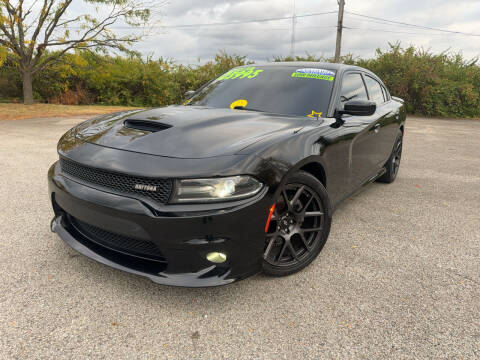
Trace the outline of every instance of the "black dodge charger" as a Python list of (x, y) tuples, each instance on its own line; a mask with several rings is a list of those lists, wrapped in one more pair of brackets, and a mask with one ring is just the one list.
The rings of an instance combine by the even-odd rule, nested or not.
[(374, 180), (390, 184), (397, 175), (400, 163), (406, 114), (402, 100), (391, 96), (384, 84), (374, 73), (359, 67), (325, 63), (295, 63), (238, 66), (193, 92), (188, 92), (188, 97), (182, 105), (104, 115), (84, 122), (67, 132), (58, 143), (59, 160), (49, 170), (49, 192), (55, 215), (51, 225), (52, 230), (77, 251), (95, 260), (118, 269), (147, 277), (158, 283), (182, 286), (211, 286), (227, 284), (259, 272), (277, 276), (292, 274), (302, 269), (316, 258), (327, 240), (333, 212), (341, 201)]

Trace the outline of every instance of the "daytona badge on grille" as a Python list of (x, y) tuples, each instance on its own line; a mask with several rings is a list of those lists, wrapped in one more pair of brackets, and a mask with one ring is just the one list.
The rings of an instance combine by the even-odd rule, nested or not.
[(150, 191), (157, 191), (157, 186), (148, 185), (142, 184), (135, 184), (134, 188), (137, 190)]

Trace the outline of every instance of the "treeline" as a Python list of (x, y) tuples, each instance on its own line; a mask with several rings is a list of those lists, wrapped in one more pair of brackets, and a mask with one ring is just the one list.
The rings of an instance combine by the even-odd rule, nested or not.
[[(65, 55), (63, 61), (52, 65), (34, 78), (34, 94), (37, 101), (43, 102), (69, 104), (98, 104), (144, 106), (160, 106), (182, 102), (185, 91), (197, 88), (231, 68), (248, 63), (246, 57), (220, 53), (211, 61), (198, 66), (177, 64), (170, 60), (134, 57), (114, 57), (87, 52), (78, 52)], [(480, 69), (475, 60), (467, 61), (459, 54), (440, 53), (436, 54), (412, 47), (403, 48), (398, 44), (392, 44), (388, 51), (377, 50), (375, 57), (370, 59), (362, 59), (348, 55), (343, 58), (343, 62), (357, 65), (370, 69), (383, 79), (392, 94), (405, 99), (409, 112), (430, 116), (457, 117), (480, 117)], [(5, 101), (20, 100), (22, 96), (22, 83), (17, 69), (5, 55), (4, 62), (0, 69), (0, 99)], [(303, 57), (297, 57), (295, 61), (331, 61), (331, 59), (318, 58), (307, 54)], [(274, 61), (294, 61), (288, 58), (274, 58)]]
[[(384, 52), (377, 48), (375, 58), (367, 59), (356, 58), (351, 55), (344, 56), (342, 62), (359, 66), (369, 69), (380, 77), (393, 95), (405, 99), (408, 113), (428, 116), (434, 116), (460, 118), (480, 118), (480, 67), (477, 63), (478, 59), (467, 60), (460, 54), (454, 54), (446, 53), (434, 54), (429, 51), (413, 47), (403, 48), (398, 44), (389, 44), (389, 50)], [(298, 57), (294, 60), (321, 61), (333, 61), (333, 59), (317, 58), (307, 54), (307, 57)], [(294, 59), (288, 58), (276, 58), (275, 61), (290, 61)]]

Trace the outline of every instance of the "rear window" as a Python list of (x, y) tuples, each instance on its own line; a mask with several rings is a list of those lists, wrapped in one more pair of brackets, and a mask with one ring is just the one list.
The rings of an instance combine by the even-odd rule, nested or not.
[(319, 117), (327, 113), (336, 72), (328, 69), (295, 67), (287, 66), (246, 66), (233, 69), (199, 91), (187, 104), (219, 108), (226, 108), (252, 110), (282, 114), (300, 116)]
[(365, 76), (365, 80), (367, 87), (370, 100), (376, 102), (377, 106), (381, 104), (385, 101), (384, 96), (382, 89), (382, 87), (379, 82), (369, 76)]

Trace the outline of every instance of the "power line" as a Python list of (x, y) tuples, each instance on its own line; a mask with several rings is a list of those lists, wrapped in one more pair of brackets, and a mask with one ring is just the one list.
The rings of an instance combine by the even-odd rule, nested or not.
[(375, 17), (348, 11), (344, 11), (347, 13), (356, 16), (373, 20), (381, 21), (389, 23), (396, 24), (413, 27), (423, 29), (438, 31), (446, 33), (451, 33), (464, 35), (469, 36), (480, 36), (480, 34), (467, 33), (458, 31), (448, 30), (437, 28), (430, 27), (414, 24), (402, 22)]
[(348, 19), (349, 22), (353, 22), (352, 21), (361, 23), (365, 22), (379, 24), (384, 25), (388, 25), (393, 27), (397, 27), (410, 29), (413, 27), (406, 25), (391, 23), (387, 22), (389, 21), (380, 21), (368, 19), (364, 19), (352, 16), (349, 14), (345, 14), (345, 15)]
[[(324, 26), (319, 26), (313, 25), (311, 26), (297, 26), (295, 27), (296, 31), (296, 35), (298, 33), (297, 29), (306, 29), (304, 30), (311, 29), (322, 29), (333, 28), (337, 28), (337, 26), (336, 25)], [(276, 30), (288, 31), (291, 33), (292, 28), (291, 27), (268, 27), (262, 28), (261, 32), (262, 31), (278, 31)], [(248, 31), (258, 32), (260, 30), (256, 28), (242, 28), (237, 30), (241, 32)], [(190, 30), (196, 30), (194, 29), (183, 29), (187, 31)], [(168, 34), (166, 32), (162, 34)]]
[[(305, 14), (291, 16), (271, 18), (255, 19), (226, 22), (208, 23), (189, 24), (167, 25), (162, 25), (150, 26), (149, 29), (154, 28), (173, 28), (171, 29), (180, 28), (188, 28), (207, 27), (218, 26), (233, 25), (251, 23), (260, 23), (274, 21), (286, 20), (290, 20), (300, 18), (312, 17), (331, 14), (336, 14), (338, 11), (330, 11), (326, 12), (322, 12)], [(132, 29), (132, 26), (114, 26), (110, 29)], [(68, 29), (79, 29), (82, 27), (76, 26), (72, 26)]]
[[(399, 31), (380, 28), (357, 27), (343, 26), (343, 29), (352, 30), (361, 30), (383, 32), (404, 34), (421, 35), (429, 36), (432, 35), (439, 35), (443, 36), (448, 35), (462, 35), (460, 34), (451, 34), (439, 33), (417, 32)], [(337, 25), (325, 26), (319, 26), (314, 25), (310, 26), (295, 26), (296, 32), (297, 34), (297, 30), (326, 29), (330, 29), (337, 28)], [(272, 28), (262, 28), (262, 31), (287, 31), (291, 32), (291, 27), (276, 27)], [(243, 28), (237, 30), (244, 33), (249, 31), (256, 32), (260, 31), (258, 29), (250, 28)], [(160, 35), (169, 35), (168, 33), (164, 33)], [(186, 30), (196, 30), (194, 29), (183, 29)]]
[[(260, 23), (273, 21), (290, 20), (295, 20), (298, 18), (304, 18), (338, 13), (338, 11), (328, 11), (326, 12), (322, 12), (289, 16), (272, 18), (253, 19), (238, 21), (210, 23), (190, 24), (166, 25), (158, 25), (149, 27), (149, 29), (155, 28), (168, 29), (176, 29), (176, 28), (185, 30), (190, 29), (194, 30), (200, 27), (211, 27), (253, 23)], [(391, 20), (365, 15), (358, 13), (345, 10), (345, 14), (368, 19), (363, 21), (387, 25), (386, 24), (394, 26), (403, 26), (403, 27), (437, 31), (446, 34), (452, 34), (468, 36), (480, 36), (480, 34), (468, 33), (437, 28)], [(400, 33), (416, 35), (439, 35), (441, 34), (423, 33), (405, 32), (382, 29), (347, 27), (343, 26), (344, 29), (378, 31), (393, 33)], [(299, 29), (328, 28), (336, 26), (310, 26), (302, 27), (294, 26)], [(110, 29), (125, 29), (132, 30), (132, 27), (128, 26), (114, 26)], [(78, 29), (81, 27), (74, 27), (74, 26), (69, 29)], [(275, 30), (273, 29), (263, 29), (266, 30)]]
[[(298, 34), (298, 29), (302, 30), (303, 29), (307, 30), (310, 29), (320, 29), (337, 28), (337, 26), (336, 25), (326, 26), (318, 26), (312, 25), (314, 26), (296, 26), (295, 29), (296, 29), (295, 33)], [(291, 26), (289, 27), (272, 27), (274, 28), (268, 27), (262, 28), (261, 32), (262, 31), (287, 31), (291, 33), (292, 29)], [(240, 32), (257, 32), (260, 30), (257, 28), (241, 28), (237, 30)], [(182, 30), (189, 31), (194, 31), (197, 29), (193, 29), (189, 28), (188, 29), (184, 29)], [(169, 33), (165, 32), (161, 34), (164, 35), (169, 35)], [(297, 35), (296, 38), (297, 40)], [(295, 43), (297, 42), (296, 40)]]
[(348, 27), (344, 26), (344, 29), (351, 30), (363, 30), (370, 31), (383, 32), (392, 33), (405, 34), (420, 35), (424, 36), (439, 35), (445, 36), (446, 35), (460, 35), (462, 34), (458, 34), (452, 33), (454, 34), (435, 33), (411, 32), (399, 31), (383, 29), (375, 28), (368, 28), (352, 27)]
[(227, 22), (211, 23), (190, 24), (176, 25), (172, 25), (158, 26), (164, 28), (177, 28), (194, 27), (211, 26), (215, 26), (232, 25), (249, 23), (262, 22), (276, 21), (283, 20), (291, 20), (294, 18), (300, 18), (316, 16), (325, 15), (329, 14), (338, 13), (335, 11), (330, 11), (326, 12), (306, 14), (283, 17), (272, 18), (256, 19), (238, 21)]

